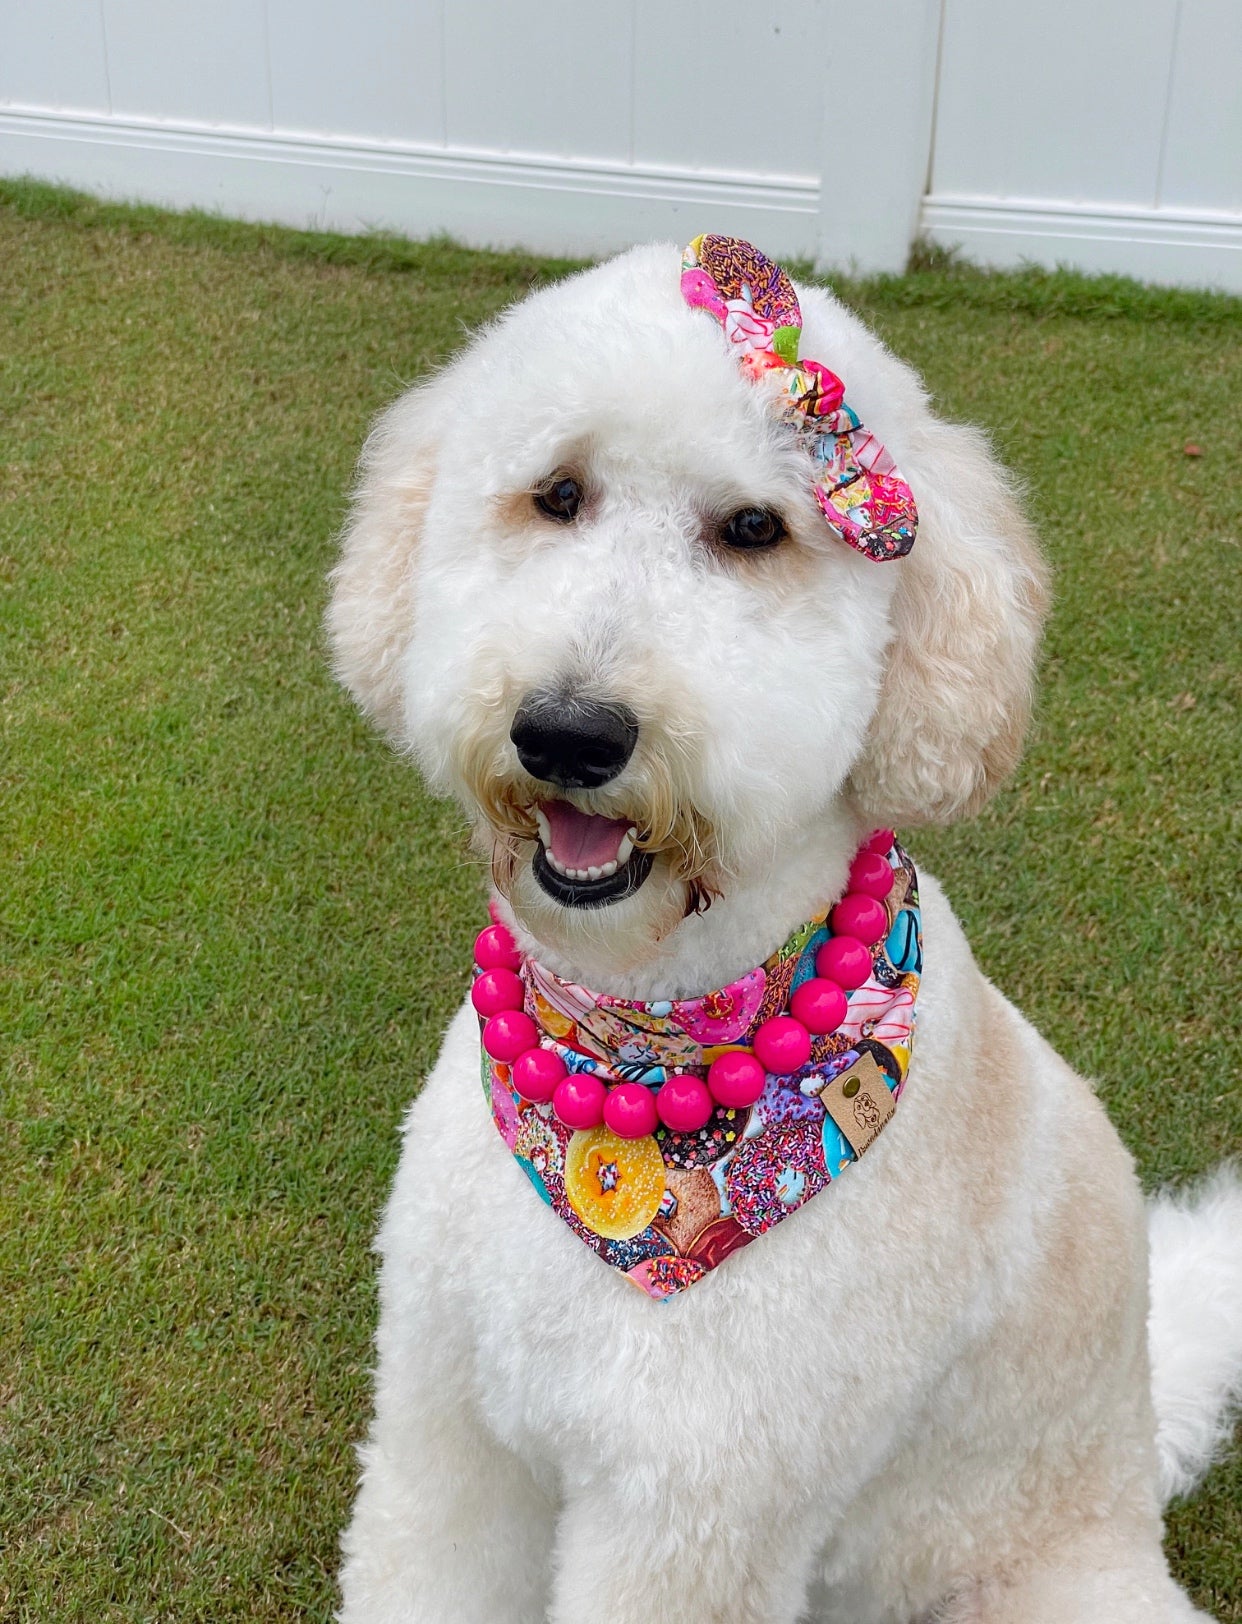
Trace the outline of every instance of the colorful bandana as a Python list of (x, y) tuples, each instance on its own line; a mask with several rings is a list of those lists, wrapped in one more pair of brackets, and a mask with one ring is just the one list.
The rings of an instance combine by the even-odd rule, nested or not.
[[(662, 1127), (642, 1139), (622, 1139), (603, 1126), (575, 1132), (557, 1120), (551, 1104), (529, 1103), (512, 1087), (510, 1066), (482, 1054), (482, 1085), (497, 1129), (538, 1194), (583, 1243), (654, 1299), (665, 1300), (697, 1282), (731, 1254), (783, 1220), (839, 1177), (874, 1141), (891, 1116), (903, 1089), (909, 1063), (922, 961), (921, 925), (916, 870), (896, 841), (886, 855), (895, 880), (886, 902), (888, 931), (872, 951), (871, 974), (848, 997), (847, 1017), (832, 1035), (813, 1038), (809, 1063), (790, 1075), (768, 1075), (761, 1098), (747, 1109), (716, 1108), (704, 1128), (683, 1134)], [(571, 1072), (593, 1072), (608, 1083), (637, 1082), (655, 1089), (678, 1071), (704, 1077), (711, 1062), (727, 1050), (747, 1048), (761, 1023), (787, 1010), (793, 991), (816, 974), (815, 955), (832, 934), (827, 909), (799, 928), (767, 962), (720, 990), (693, 999), (651, 1002), (621, 1001), (563, 980), (530, 959), (523, 960), (524, 1010)]]
[(708, 311), (720, 324), (746, 375), (769, 386), (779, 415), (795, 427), (813, 461), (815, 496), (833, 533), (866, 556), (879, 561), (905, 556), (914, 545), (918, 515), (913, 496), (884, 446), (864, 426), (845, 400), (842, 380), (819, 362), (797, 357), (802, 317), (793, 285), (784, 270), (743, 239), (704, 234), (693, 241), (682, 255), (681, 291), (688, 305)]

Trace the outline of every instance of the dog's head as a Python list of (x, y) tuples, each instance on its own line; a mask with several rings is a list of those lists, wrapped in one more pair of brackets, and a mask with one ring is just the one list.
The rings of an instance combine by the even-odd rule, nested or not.
[(1010, 487), (977, 432), (937, 421), (915, 376), (824, 291), (802, 287), (803, 351), (843, 376), (851, 405), (888, 446), (919, 501), (919, 540), (907, 558), (876, 564), (833, 537), (814, 499), (807, 452), (737, 365), (716, 324), (682, 300), (676, 250), (650, 246), (533, 294), (477, 337), (438, 377), (400, 398), (370, 436), (328, 616), (338, 673), (363, 710), (396, 744), (414, 751), (432, 787), (459, 797), (519, 921), (541, 942), (572, 955), (574, 942), (605, 943), (618, 963), (638, 963), (691, 912), (774, 869), (845, 808), (852, 827), (948, 820), (977, 808), (1016, 762), (1024, 733), (1045, 590), (1042, 564)]

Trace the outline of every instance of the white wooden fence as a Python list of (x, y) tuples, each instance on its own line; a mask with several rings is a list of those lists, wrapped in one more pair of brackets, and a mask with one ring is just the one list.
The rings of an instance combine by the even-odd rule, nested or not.
[(705, 228), (747, 234), (774, 253), (865, 269), (900, 268), (917, 231), (993, 264), (1030, 258), (1242, 291), (1242, 0), (843, 0), (0, 0), (0, 173), (33, 174), (106, 194), (349, 231), (378, 228), (556, 252), (598, 253), (653, 235), (682, 240)]

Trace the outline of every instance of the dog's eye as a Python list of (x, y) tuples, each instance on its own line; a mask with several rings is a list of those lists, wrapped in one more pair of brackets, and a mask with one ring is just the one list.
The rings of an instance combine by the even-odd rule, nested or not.
[(734, 513), (721, 527), (720, 536), (725, 545), (735, 548), (752, 550), (774, 547), (788, 534), (784, 522), (780, 515), (772, 510), (760, 508), (747, 508)]
[(582, 487), (576, 479), (566, 475), (558, 475), (534, 492), (534, 503), (543, 514), (557, 522), (568, 523), (574, 519), (582, 505), (584, 498)]

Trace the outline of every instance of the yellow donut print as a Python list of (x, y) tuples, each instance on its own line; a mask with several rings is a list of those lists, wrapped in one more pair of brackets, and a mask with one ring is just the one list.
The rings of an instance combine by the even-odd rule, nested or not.
[(556, 1010), (536, 989), (535, 996), (536, 1017), (542, 1029), (552, 1037), (562, 1041), (568, 1038), (574, 1030), (574, 1022)]
[(607, 1239), (628, 1239), (646, 1228), (659, 1210), (666, 1183), (664, 1162), (654, 1137), (624, 1140), (603, 1126), (574, 1133), (567, 1148), (564, 1181), (566, 1194), (574, 1211), (593, 1232)]

